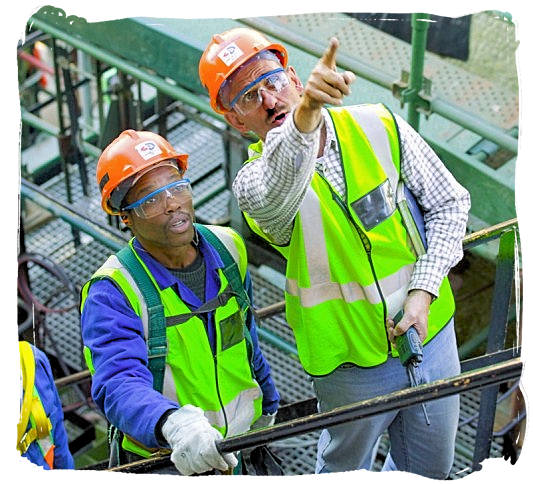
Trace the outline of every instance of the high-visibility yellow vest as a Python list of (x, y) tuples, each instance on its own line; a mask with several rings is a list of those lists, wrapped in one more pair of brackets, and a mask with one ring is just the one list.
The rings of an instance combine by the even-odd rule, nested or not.
[(33, 442), (36, 442), (46, 462), (52, 470), (54, 466), (54, 443), (52, 431), (52, 424), (50, 420), (47, 416), (39, 395), (35, 383), (35, 358), (31, 345), (25, 341), (19, 341), (20, 360), (22, 373), (22, 383), (24, 392), (19, 421), (17, 425), (17, 449), (20, 451), (21, 455), (25, 453)]
[[(393, 115), (382, 105), (360, 105), (347, 108), (327, 109), (335, 128), (344, 171), (346, 194), (344, 200), (324, 177), (315, 172), (295, 220), (290, 241), (286, 246), (274, 246), (287, 260), (285, 297), (287, 321), (293, 329), (300, 359), (304, 370), (312, 375), (326, 375), (345, 362), (365, 367), (379, 365), (387, 359), (389, 352), (397, 357), (388, 340), (386, 328), (387, 315), (392, 318), (403, 306), (416, 257), (414, 249), (396, 204), (396, 192), (400, 176), (400, 143)], [(455, 306), (449, 282), (446, 277), (440, 286), (440, 295), (430, 306), (427, 343), (443, 328), (453, 315)], [(268, 237), (245, 212), (245, 217), (252, 230), (268, 241)], [(257, 153), (248, 162), (260, 156), (263, 144), (257, 143), (250, 148)]]
[[(161, 290), (146, 266), (135, 252), (136, 256), (159, 291), (167, 324), (166, 332), (168, 348), (162, 394), (183, 406), (189, 404), (202, 408), (209, 423), (225, 436), (235, 435), (246, 431), (262, 415), (262, 392), (253, 375), (245, 337), (246, 313), (242, 311), (235, 297), (230, 297), (225, 304), (215, 310), (214, 318), (216, 334), (216, 355), (212, 353), (204, 323), (200, 317), (194, 315), (185, 321), (174, 324), (178, 316), (192, 312), (171, 287)], [(144, 335), (148, 334), (148, 314), (143, 296), (129, 272), (123, 267), (116, 256), (112, 255), (95, 273), (89, 282), (82, 289), (82, 311), (91, 282), (105, 278), (110, 279), (119, 286), (135, 312), (143, 321)], [(239, 271), (244, 282), (247, 264), (246, 250), (242, 239), (232, 230), (226, 227), (208, 226), (224, 245), (238, 263)], [(147, 449), (127, 435), (122, 444), (124, 449), (146, 457), (157, 451), (157, 449)], [(218, 269), (221, 284), (219, 295), (227, 288), (228, 282), (223, 271)], [(93, 370), (90, 353), (86, 348), (85, 353), (89, 369)]]

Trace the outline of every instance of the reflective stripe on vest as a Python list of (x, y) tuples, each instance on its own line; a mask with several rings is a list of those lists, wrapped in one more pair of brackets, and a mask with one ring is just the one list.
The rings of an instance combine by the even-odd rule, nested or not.
[[(242, 314), (234, 296), (215, 310), (216, 347), (216, 358), (213, 357), (203, 320), (197, 315), (175, 325), (175, 316), (190, 313), (190, 309), (181, 301), (172, 287), (161, 290), (141, 259), (137, 257), (160, 293), (167, 321), (167, 331), (168, 351), (164, 376), (163, 393), (166, 397), (183, 405), (192, 404), (202, 408), (211, 424), (227, 436), (245, 432), (262, 413), (262, 393), (252, 374), (248, 357), (244, 332), (246, 314)], [(148, 317), (142, 294), (127, 271), (121, 265), (116, 256), (111, 256), (105, 264), (93, 275), (93, 279), (110, 278), (119, 286), (135, 312), (142, 320), (145, 337), (148, 333)], [(246, 250), (241, 238), (232, 230), (224, 227), (208, 226), (222, 242), (237, 262), (242, 279), (246, 274)], [(227, 281), (221, 269), (218, 272), (221, 282), (220, 295), (227, 286)], [(89, 286), (90, 280), (82, 292), (82, 309)], [(136, 450), (128, 444), (128, 450)]]
[[(362, 105), (348, 108), (335, 108), (327, 110), (333, 121), (344, 172), (346, 195), (344, 200), (323, 177), (315, 173), (295, 219), (290, 242), (287, 247), (275, 247), (287, 258), (286, 285), (286, 319), (293, 329), (302, 366), (311, 375), (325, 375), (343, 363), (349, 362), (365, 367), (381, 364), (387, 359), (390, 350), (386, 329), (386, 317), (395, 315), (403, 306), (416, 257), (396, 204), (396, 194), (400, 170), (400, 143), (392, 114), (383, 105)], [(454, 303), (448, 281), (444, 280), (440, 290), (440, 297), (432, 304), (429, 317), (427, 343), (453, 315)], [(269, 240), (253, 220), (244, 213), (251, 228), (262, 237)], [(256, 144), (254, 151), (262, 147)]]
[[(18, 435), (17, 448), (21, 454), (26, 453), (31, 444), (35, 441), (50, 469), (54, 468), (54, 450), (55, 448), (52, 431), (52, 424), (46, 413), (35, 384), (35, 359), (32, 347), (27, 341), (20, 341), (19, 346), (24, 394), (17, 431)], [(30, 422), (30, 429), (26, 428)]]

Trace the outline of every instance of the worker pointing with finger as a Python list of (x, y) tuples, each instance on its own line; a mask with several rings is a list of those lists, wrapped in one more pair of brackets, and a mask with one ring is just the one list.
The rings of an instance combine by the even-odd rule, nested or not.
[[(356, 77), (351, 71), (341, 72), (335, 64), (340, 42), (333, 37), (304, 85), (289, 62), (287, 48), (248, 28), (238, 28), (214, 35), (199, 61), (199, 75), (210, 96), (211, 106), (242, 134), (253, 130), (260, 140), (250, 145), (248, 156), (231, 186), (250, 229), (275, 247), (287, 261), (285, 295), (287, 321), (294, 333), (301, 365), (312, 378), (320, 412), (408, 387), (411, 382), (389, 337), (387, 321), (403, 310), (403, 317), (395, 331), (400, 332), (414, 326), (423, 342), (424, 358), (418, 369), (425, 381), (451, 377), (460, 371), (453, 321), (454, 300), (446, 274), (462, 258), (462, 244), (470, 202), (468, 191), (461, 187), (423, 139), (400, 117), (381, 104), (343, 105)], [(388, 430), (391, 446), (383, 469), (408, 471), (432, 478), (446, 479), (452, 466), (459, 410), (458, 395), (426, 403), (430, 427), (420, 405), (394, 411), (323, 430), (318, 443), (316, 473), (372, 468), (373, 451), (381, 435)], [(413, 194), (424, 215), (427, 250), (425, 254), (416, 253), (413, 236), (398, 208), (398, 196), (406, 186)]]

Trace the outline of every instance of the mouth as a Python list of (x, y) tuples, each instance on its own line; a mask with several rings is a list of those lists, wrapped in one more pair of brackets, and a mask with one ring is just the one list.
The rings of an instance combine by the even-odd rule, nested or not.
[(191, 220), (190, 216), (186, 213), (181, 212), (175, 215), (170, 221), (167, 226), (170, 232), (177, 233), (177, 234), (186, 232), (190, 228), (191, 224)]
[(287, 116), (287, 113), (285, 112), (278, 112), (280, 113), (275, 113), (271, 118), (271, 123), (275, 126), (279, 126), (283, 124)]

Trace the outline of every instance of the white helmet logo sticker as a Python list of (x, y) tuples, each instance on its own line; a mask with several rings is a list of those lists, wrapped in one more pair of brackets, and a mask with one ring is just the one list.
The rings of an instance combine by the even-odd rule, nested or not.
[(153, 157), (162, 153), (161, 149), (159, 147), (155, 142), (151, 141), (145, 141), (135, 146), (135, 148), (140, 155), (145, 161)]
[(237, 59), (243, 55), (243, 51), (233, 42), (226, 47), (217, 55), (227, 66), (229, 66)]

